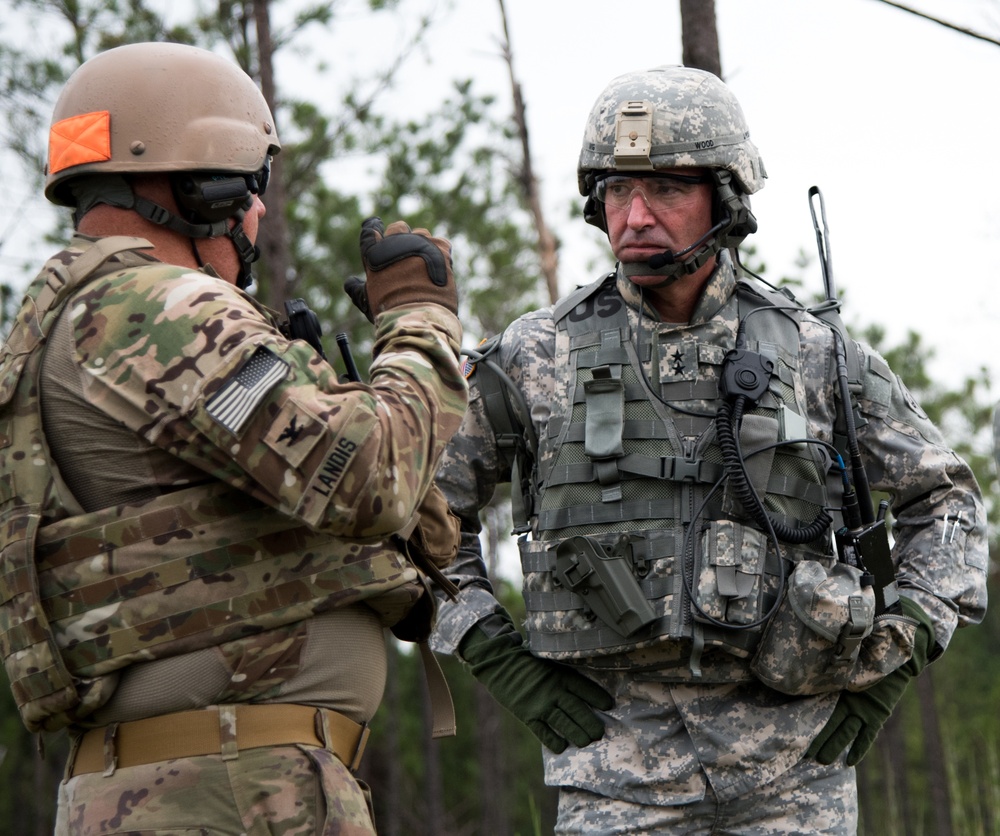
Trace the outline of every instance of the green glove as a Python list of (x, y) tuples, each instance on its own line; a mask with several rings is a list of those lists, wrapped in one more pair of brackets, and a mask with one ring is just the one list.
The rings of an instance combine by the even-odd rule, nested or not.
[(915, 677), (926, 666), (928, 657), (934, 646), (934, 632), (929, 618), (915, 602), (901, 595), (900, 600), (904, 614), (919, 621), (914, 640), (914, 648), (910, 659), (899, 668), (868, 689), (858, 692), (842, 691), (830, 719), (810, 746), (806, 755), (825, 765), (833, 763), (844, 749), (851, 746), (846, 761), (848, 766), (854, 766), (864, 758), (884, 724), (901, 698), (911, 678)]
[[(581, 747), (602, 738), (605, 724), (593, 709), (608, 710), (613, 706), (613, 700), (606, 690), (570, 667), (534, 656), (523, 644), (522, 638), (507, 615), (489, 617), (472, 628), (463, 639), (458, 652), (470, 665), (473, 674), (490, 692), (497, 701), (524, 723), (545, 746), (555, 753), (561, 753), (570, 744)], [(499, 616), (504, 622), (498, 631), (494, 626)], [(489, 630), (484, 630), (481, 623), (494, 621)]]

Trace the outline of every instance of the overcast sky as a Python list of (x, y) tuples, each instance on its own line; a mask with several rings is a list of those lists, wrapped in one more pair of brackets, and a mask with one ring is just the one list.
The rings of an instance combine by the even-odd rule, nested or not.
[[(993, 285), (1000, 270), (996, 227), (1000, 214), (993, 180), (1000, 119), (996, 102), (1000, 47), (946, 29), (874, 0), (716, 0), (723, 74), (741, 102), (769, 175), (765, 189), (752, 199), (760, 230), (751, 239), (773, 276), (796, 273), (795, 261), (800, 249), (814, 256), (816, 247), (807, 194), (812, 185), (821, 187), (827, 208), (836, 282), (847, 299), (846, 321), (882, 322), (895, 342), (913, 328), (936, 350), (935, 378), (956, 381), (985, 363), (1000, 382), (1000, 361), (992, 339), (1000, 307)], [(594, 99), (612, 77), (632, 70), (681, 61), (679, 5), (671, 0), (634, 0), (620, 4), (592, 0), (505, 0), (517, 73), (527, 104), (533, 154), (545, 205), (564, 245), (561, 257), (563, 292), (594, 277), (585, 264), (600, 240), (597, 230), (565, 217), (576, 192), (575, 170), (584, 124)], [(441, 18), (422, 53), (407, 63), (405, 84), (390, 98), (398, 112), (416, 115), (437, 105), (452, 78), (474, 76), (480, 92), (493, 91), (506, 103), (510, 96), (506, 64), (499, 58), (500, 4), (489, 0), (404, 0), (401, 14), (374, 17), (361, 13), (358, 0), (347, 0), (345, 19), (316, 45), (333, 66), (376, 66), (400, 46), (418, 10), (435, 10)], [(37, 236), (45, 202), (17, 190), (0, 210), (0, 236), (10, 229), (0, 255), (0, 266), (28, 256), (40, 264), (46, 253)], [(911, 0), (921, 10), (995, 37), (1000, 36), (1000, 6), (993, 0)], [(295, 66), (279, 65), (278, 87), (316, 84)], [(823, 289), (816, 260), (805, 275), (809, 291)]]

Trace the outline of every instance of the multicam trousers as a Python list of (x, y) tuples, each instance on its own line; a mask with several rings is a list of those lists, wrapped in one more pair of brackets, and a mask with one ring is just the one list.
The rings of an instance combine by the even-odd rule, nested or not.
[(60, 785), (55, 836), (82, 836), (147, 833), (181, 836), (208, 834), (225, 836), (374, 836), (375, 830), (366, 789), (332, 753), (322, 748), (286, 746), (242, 750), (233, 760), (214, 755), (177, 759), (115, 770), (111, 775), (92, 773), (75, 776)]

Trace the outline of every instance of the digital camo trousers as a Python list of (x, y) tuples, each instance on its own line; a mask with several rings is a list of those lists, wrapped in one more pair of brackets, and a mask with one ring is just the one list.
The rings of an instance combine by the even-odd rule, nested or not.
[(584, 790), (568, 787), (561, 787), (555, 836), (666, 836), (671, 833), (693, 836), (856, 836), (858, 821), (858, 810), (855, 769), (844, 765), (843, 755), (837, 762), (826, 767), (810, 759), (804, 759), (771, 783), (726, 802), (720, 801), (707, 783), (704, 798), (689, 804), (666, 806), (646, 805), (609, 798)]

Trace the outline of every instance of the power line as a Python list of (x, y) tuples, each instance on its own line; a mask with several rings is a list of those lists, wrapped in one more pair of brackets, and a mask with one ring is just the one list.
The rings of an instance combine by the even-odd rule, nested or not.
[(1000, 46), (1000, 41), (994, 38), (954, 24), (896, 2), (889, 0), (879, 0), (879, 1), (898, 9), (933, 22), (952, 30), (969, 36), (978, 39)]

